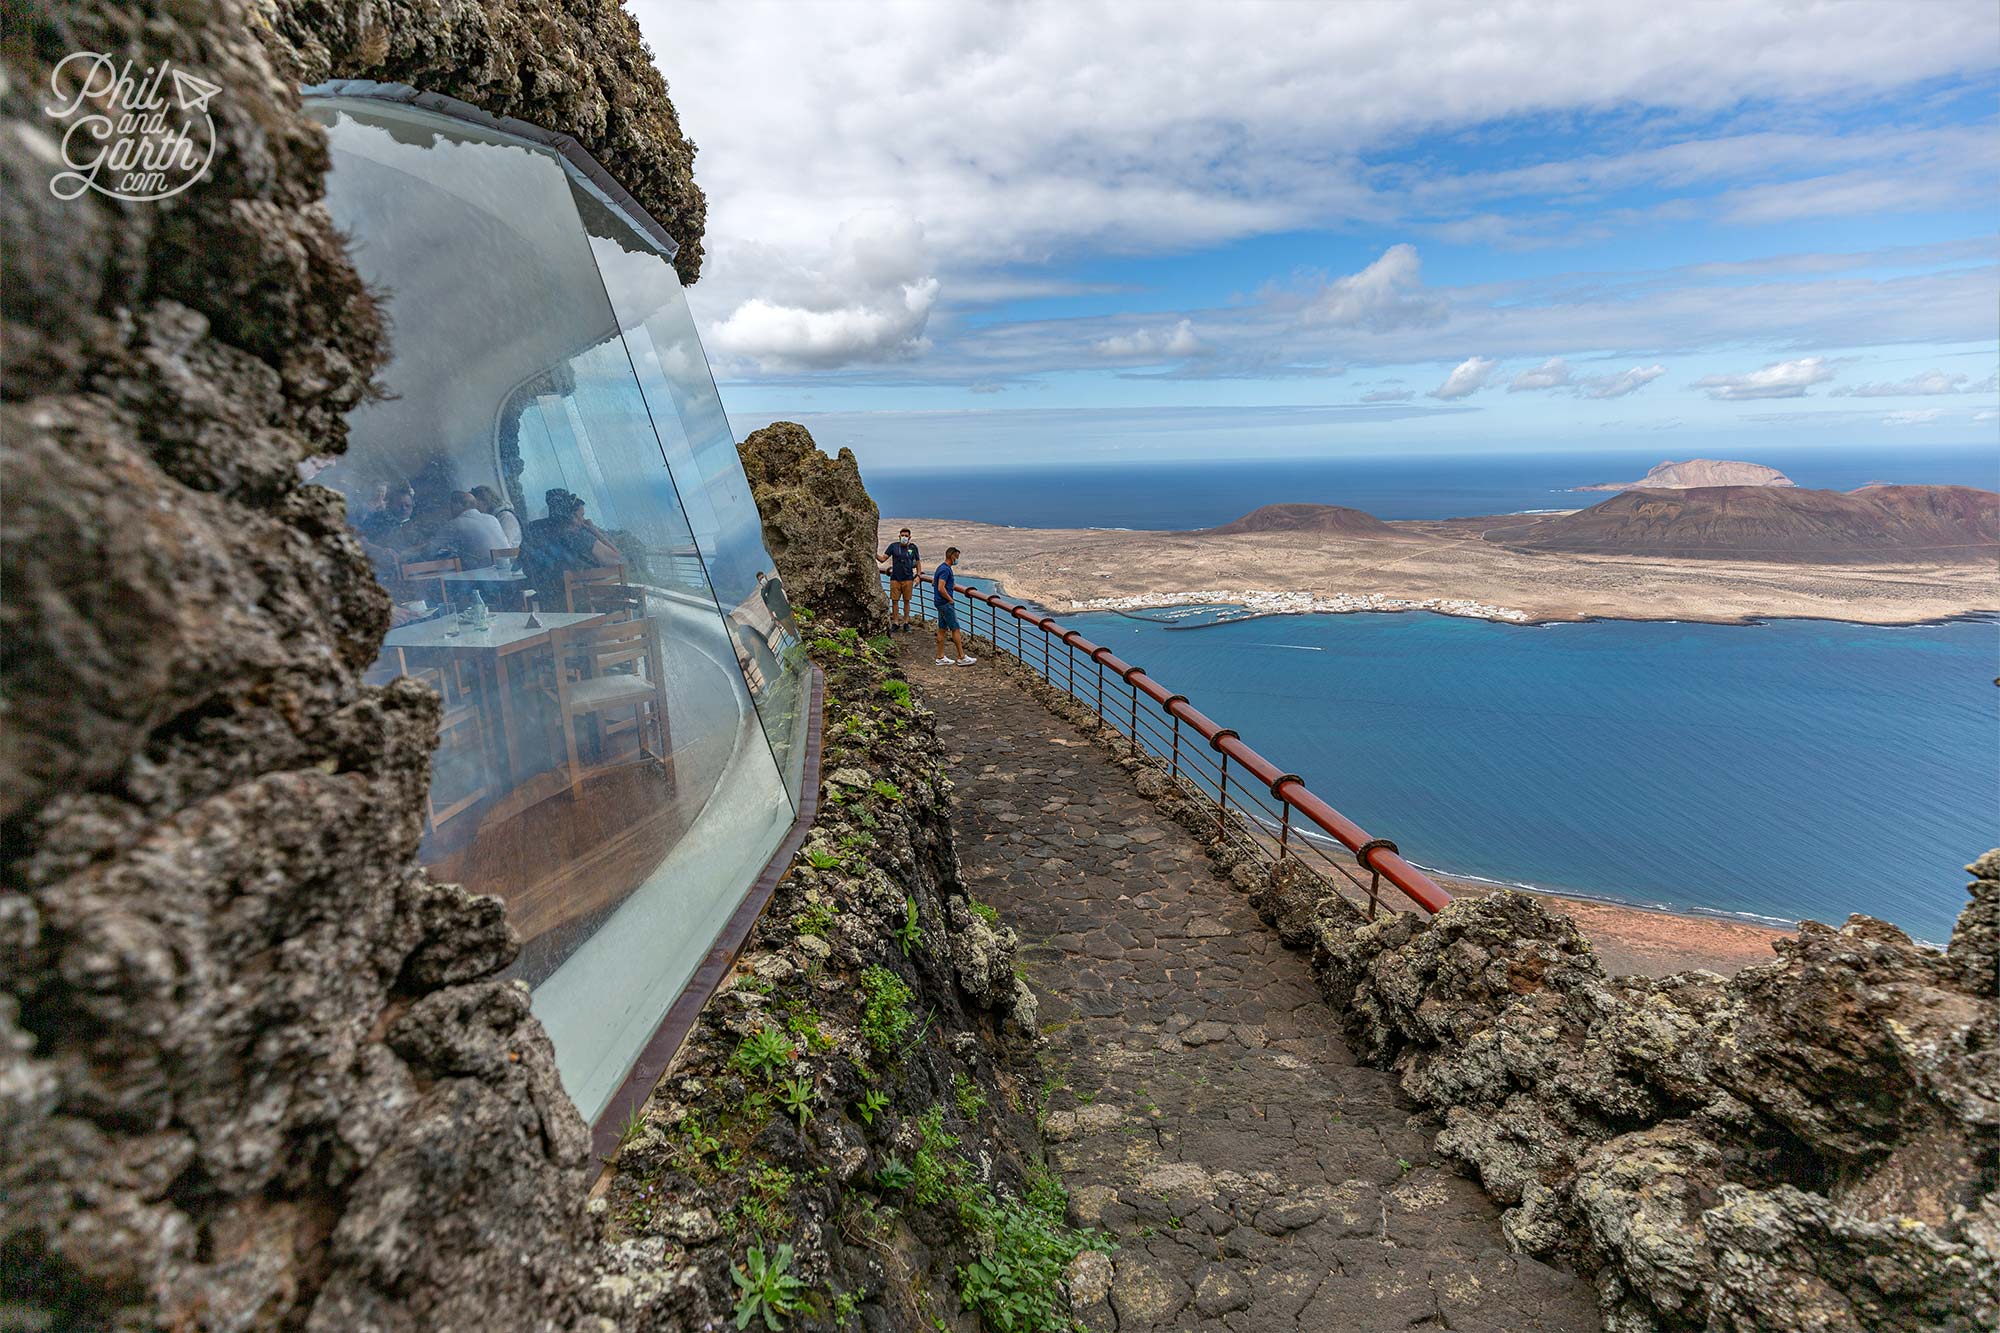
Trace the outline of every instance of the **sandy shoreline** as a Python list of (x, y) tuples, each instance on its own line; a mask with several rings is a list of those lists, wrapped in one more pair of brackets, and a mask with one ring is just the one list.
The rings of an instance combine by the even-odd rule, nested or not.
[[(1584, 899), (1531, 889), (1523, 891), (1571, 917), (1592, 945), (1607, 973), (1659, 977), (1699, 968), (1730, 976), (1744, 968), (1774, 961), (1773, 941), (1790, 936), (1794, 930), (1695, 913), (1636, 907), (1597, 899)], [(1496, 892), (1508, 886), (1441, 875), (1435, 879), (1453, 897), (1476, 897)]]
[(1985, 563), (1798, 564), (1557, 553), (1513, 549), (1483, 540), (1488, 519), (1391, 522), (1389, 535), (1170, 532), (1016, 528), (957, 520), (891, 517), (881, 523), (884, 544), (909, 525), (930, 561), (952, 544), (963, 550), (961, 572), (1001, 580), (1009, 593), (1060, 613), (1157, 609), (1204, 602), (1233, 604), (1266, 615), (1425, 611), (1522, 625), (1612, 619), (1746, 624), (1765, 619), (1807, 618), (1897, 627), (2000, 612), (2000, 569)]

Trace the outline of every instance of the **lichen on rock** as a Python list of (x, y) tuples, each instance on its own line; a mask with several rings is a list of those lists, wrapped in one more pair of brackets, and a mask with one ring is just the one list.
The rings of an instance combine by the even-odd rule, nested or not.
[(874, 558), (879, 518), (876, 505), (864, 487), (853, 453), (844, 448), (832, 459), (820, 451), (807, 429), (793, 422), (777, 422), (747, 435), (738, 448), (762, 521), (762, 538), (794, 603), (811, 606), (835, 622), (872, 635), (888, 628), (888, 610)]
[(1595, 1273), (1609, 1328), (1624, 1330), (1989, 1328), (2000, 1305), (2000, 1200), (1993, 1165), (2000, 1147), (2000, 1075), (1992, 952), (2000, 854), (1973, 864), (1972, 900), (1946, 953), (1920, 948), (1892, 926), (1858, 915), (1838, 929), (1812, 922), (1775, 946), (1778, 960), (1727, 979), (1697, 971), (1657, 980), (1607, 976), (1569, 918), (1520, 893), (1457, 900), (1429, 921), (1412, 914), (1366, 922), (1342, 905), (1324, 903), (1309, 931), (1296, 920), (1298, 895), (1267, 894), (1287, 939), (1307, 937), (1323, 992), (1342, 1013), (1357, 1054), (1400, 1072), (1405, 1091), (1445, 1116), (1436, 1147), (1471, 1170), (1507, 1209), (1502, 1225), (1517, 1248)]

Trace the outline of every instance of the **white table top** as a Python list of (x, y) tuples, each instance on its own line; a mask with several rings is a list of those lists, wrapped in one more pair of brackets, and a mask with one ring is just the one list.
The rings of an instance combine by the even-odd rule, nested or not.
[(523, 570), (502, 571), (489, 566), (475, 569), (452, 571), (439, 574), (419, 576), (418, 581), (423, 582), (434, 580), (442, 582), (508, 582), (525, 580), (527, 576)]
[(493, 612), (487, 629), (477, 631), (461, 625), (454, 615), (393, 628), (385, 637), (385, 646), (406, 649), (442, 649), (454, 651), (504, 651), (519, 648), (546, 638), (553, 632), (603, 620), (606, 613), (541, 612), (539, 628), (528, 628), (528, 612)]

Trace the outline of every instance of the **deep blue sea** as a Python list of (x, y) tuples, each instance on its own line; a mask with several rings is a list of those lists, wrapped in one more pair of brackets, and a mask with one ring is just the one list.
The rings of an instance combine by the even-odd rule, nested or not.
[[(1270, 502), (1315, 502), (1357, 507), (1384, 519), (1440, 518), (1583, 507), (1608, 497), (1570, 489), (1581, 484), (1635, 480), (1663, 458), (1658, 452), (1623, 452), (1560, 455), (1388, 458), (1094, 465), (906, 471), (870, 466), (866, 480), (883, 516), (954, 518), (1025, 527), (1183, 529), (1220, 525)], [(1773, 450), (1748, 457), (1782, 470), (1801, 486), (1847, 490), (1874, 481), (1964, 484), (2000, 490), (2000, 445), (1950, 450)]]
[[(1617, 622), (1524, 627), (1422, 614), (1270, 617), (1189, 631), (1113, 614), (1067, 618), (1081, 632), (1141, 665), (1366, 827), (1430, 868), (1635, 903), (1790, 921), (1867, 912), (1941, 943), (1965, 900), (1962, 865), (2000, 839), (2000, 624), (1979, 621), (1896, 629), (1799, 620), (1744, 626)], [(1311, 500), (1352, 505), (1389, 518), (1505, 512), (1592, 502), (1557, 489), (1580, 482), (1636, 478), (1657, 456), (1258, 464), (935, 475), (870, 473), (884, 515), (929, 515), (1033, 526), (1175, 528), (1214, 525), (1266, 502)], [(1956, 482), (2000, 489), (2000, 450), (1928, 454), (1757, 454), (1804, 484), (1848, 488), (1873, 480)]]

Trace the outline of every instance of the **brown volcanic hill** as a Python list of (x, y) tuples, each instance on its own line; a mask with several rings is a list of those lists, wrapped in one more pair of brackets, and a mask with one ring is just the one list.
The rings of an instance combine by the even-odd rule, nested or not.
[(1864, 561), (1990, 561), (2000, 554), (2000, 493), (1959, 486), (1902, 485), (1873, 487), (1857, 492), (1744, 486), (1628, 491), (1577, 513), (1488, 530), (1486, 539), (1518, 549), (1587, 553), (1828, 563)]
[(1210, 535), (1278, 532), (1395, 537), (1401, 535), (1387, 523), (1363, 511), (1347, 507), (1308, 503), (1282, 503), (1262, 506), (1230, 523), (1204, 531)]
[(1623, 491), (1635, 489), (1684, 489), (1706, 487), (1795, 487), (1795, 483), (1779, 470), (1758, 464), (1727, 460), (1695, 459), (1684, 462), (1665, 461), (1651, 469), (1645, 478), (1635, 482), (1594, 484), (1572, 488), (1578, 491)]

